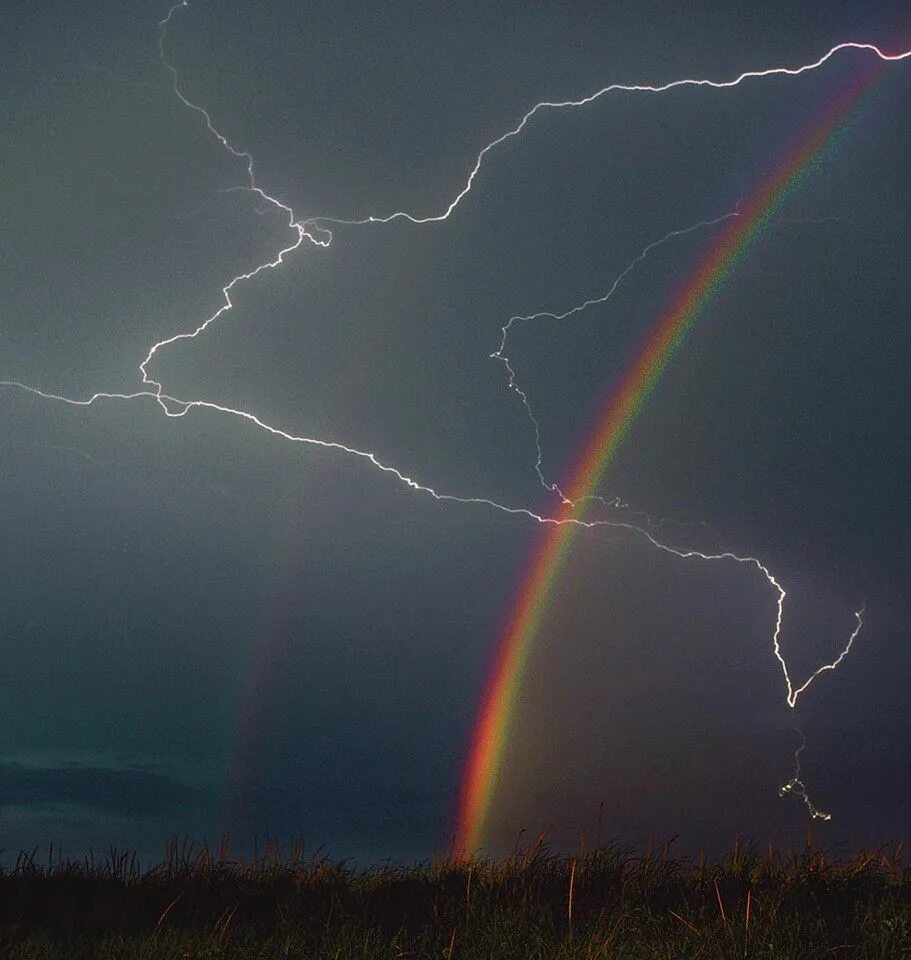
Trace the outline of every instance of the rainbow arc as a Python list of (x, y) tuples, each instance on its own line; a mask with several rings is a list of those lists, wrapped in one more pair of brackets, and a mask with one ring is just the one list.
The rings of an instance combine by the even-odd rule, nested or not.
[[(609, 397), (570, 474), (571, 481), (562, 488), (567, 501), (558, 519), (579, 521), (605, 473), (666, 368), (694, 324), (756, 242), (783, 203), (806, 178), (845, 125), (879, 70), (860, 72), (776, 166), (774, 171), (742, 205), (738, 216), (727, 222), (684, 284), (672, 296)], [(540, 624), (580, 526), (576, 523), (550, 524), (533, 555), (501, 640), (477, 716), (461, 788), (455, 833), (455, 850), (467, 856), (481, 848), (527, 666), (539, 633)]]

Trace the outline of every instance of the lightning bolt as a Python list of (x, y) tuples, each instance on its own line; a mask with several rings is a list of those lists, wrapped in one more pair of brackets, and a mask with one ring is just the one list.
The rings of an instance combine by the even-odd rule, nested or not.
[(286, 215), (289, 229), (297, 233), (294, 242), (280, 250), (273, 260), (260, 264), (248, 272), (237, 275), (222, 288), (223, 304), (218, 310), (191, 331), (179, 333), (153, 344), (139, 366), (142, 384), (154, 388), (154, 396), (167, 416), (183, 416), (192, 405), (179, 402), (163, 394), (161, 383), (149, 377), (147, 367), (160, 349), (182, 340), (196, 338), (234, 306), (230, 294), (235, 285), (253, 278), (265, 271), (275, 269), (283, 263), (286, 256), (293, 252), (306, 240), (318, 246), (328, 247), (332, 239), (331, 231), (321, 230), (319, 235), (310, 232), (306, 224), (296, 220), (293, 209), (265, 191), (256, 182), (253, 156), (247, 151), (238, 149), (216, 128), (208, 111), (185, 96), (180, 87), (178, 69), (169, 61), (165, 47), (168, 28), (177, 11), (189, 6), (189, 0), (183, 1), (171, 7), (165, 17), (158, 23), (159, 33), (158, 47), (160, 60), (171, 78), (171, 88), (174, 95), (186, 108), (202, 117), (208, 130), (228, 153), (245, 163), (248, 183), (232, 189), (247, 191), (255, 195), (267, 205), (276, 208)]
[[(540, 425), (533, 411), (527, 392), (518, 385), (516, 373), (506, 352), (507, 339), (513, 326), (517, 323), (546, 319), (562, 322), (594, 306), (605, 304), (611, 299), (626, 277), (656, 249), (677, 237), (683, 236), (703, 228), (717, 225), (732, 217), (739, 216), (739, 208), (712, 220), (704, 220), (688, 227), (672, 231), (645, 246), (635, 258), (617, 275), (605, 293), (573, 306), (560, 313), (541, 311), (531, 314), (511, 317), (501, 328), (501, 336), (498, 348), (488, 356), (503, 364), (507, 373), (507, 387), (518, 395), (533, 429), (536, 451), (535, 471), (542, 486), (547, 490), (558, 495), (563, 504), (572, 506), (575, 502), (567, 498), (557, 483), (546, 479), (542, 469), (543, 455)], [(607, 505), (617, 507), (624, 506), (618, 498), (608, 501), (601, 497), (590, 497)]]
[[(293, 240), (269, 260), (230, 279), (222, 288), (222, 306), (196, 326), (153, 343), (139, 365), (141, 389), (127, 393), (98, 391), (83, 399), (60, 395), (13, 379), (0, 380), (0, 386), (22, 391), (40, 398), (77, 407), (89, 407), (101, 401), (152, 401), (170, 418), (184, 418), (191, 410), (210, 411), (239, 419), (284, 441), (325, 449), (363, 461), (412, 490), (441, 502), (481, 507), (543, 525), (570, 524), (590, 529), (611, 527), (647, 541), (654, 548), (686, 560), (734, 562), (754, 568), (775, 591), (777, 609), (771, 645), (783, 672), (788, 707), (795, 709), (798, 699), (822, 673), (836, 669), (848, 654), (863, 625), (863, 608), (855, 613), (857, 624), (837, 659), (816, 669), (801, 685), (795, 686), (779, 644), (787, 592), (761, 559), (729, 552), (711, 553), (668, 545), (638, 524), (617, 520), (553, 517), (522, 506), (508, 505), (483, 496), (463, 496), (441, 492), (381, 460), (375, 453), (355, 448), (338, 441), (297, 435), (265, 422), (252, 412), (199, 399), (181, 399), (169, 394), (148, 370), (160, 350), (184, 340), (195, 339), (234, 307), (230, 295), (236, 286), (283, 264), (305, 241), (319, 248), (329, 248), (334, 236), (326, 224), (354, 226), (385, 224), (401, 218), (417, 225), (446, 221), (469, 193), (487, 157), (503, 143), (518, 136), (535, 117), (548, 111), (583, 107), (612, 92), (659, 94), (680, 87), (732, 88), (748, 80), (778, 76), (794, 76), (818, 69), (841, 51), (850, 49), (871, 52), (886, 62), (911, 58), (911, 50), (889, 55), (875, 45), (853, 41), (837, 44), (815, 61), (796, 67), (778, 67), (747, 71), (725, 82), (690, 77), (659, 85), (612, 84), (578, 100), (536, 103), (517, 124), (481, 149), (462, 188), (440, 213), (421, 217), (404, 211), (352, 220), (323, 216), (298, 219), (292, 208), (269, 193), (257, 182), (252, 154), (233, 145), (216, 126), (209, 112), (183, 94), (177, 68), (169, 59), (166, 48), (168, 32), (179, 11), (189, 6), (189, 0), (180, 0), (158, 24), (158, 48), (162, 66), (171, 78), (171, 91), (183, 107), (201, 117), (207, 129), (227, 153), (244, 163), (246, 182), (232, 189), (252, 193), (263, 203), (262, 209), (274, 208), (284, 216)], [(560, 313), (543, 312), (511, 318), (501, 329), (500, 345), (490, 356), (505, 365), (509, 388), (519, 396), (534, 427), (537, 458), (534, 468), (543, 486), (562, 498), (564, 505), (573, 506), (556, 484), (545, 480), (539, 427), (526, 392), (519, 386), (505, 350), (510, 329), (514, 324), (547, 317), (561, 322), (593, 305), (606, 303), (627, 275), (658, 247), (676, 238), (739, 214), (735, 212), (671, 232), (643, 248), (603, 294)], [(781, 788), (781, 794), (794, 793), (802, 798), (813, 817), (830, 818), (812, 805), (800, 777), (799, 756), (806, 743), (805, 738), (795, 754), (795, 777)], [(617, 499), (608, 505), (626, 506)]]
[(801, 739), (800, 743), (794, 752), (794, 774), (791, 780), (782, 786), (779, 791), (779, 796), (783, 797), (792, 794), (800, 798), (805, 805), (812, 819), (820, 819), (827, 822), (832, 819), (831, 814), (816, 807), (809, 797), (806, 787), (801, 778), (800, 756), (807, 744), (806, 737), (799, 728), (795, 728)]
[(398, 211), (383, 217), (371, 216), (360, 219), (346, 220), (329, 217), (313, 217), (310, 221), (349, 225), (383, 224), (402, 219), (418, 224), (439, 222), (447, 219), (469, 193), (488, 155), (503, 143), (521, 134), (531, 120), (544, 111), (584, 107), (613, 92), (643, 93), (660, 94), (676, 88), (692, 86), (719, 89), (733, 88), (748, 80), (780, 76), (794, 77), (818, 69), (841, 51), (851, 49), (871, 52), (884, 61), (898, 61), (911, 57), (911, 50), (888, 55), (875, 45), (863, 42), (848, 41), (833, 46), (817, 60), (794, 68), (778, 67), (746, 71), (731, 80), (720, 81), (698, 78), (683, 78), (658, 85), (617, 83), (606, 86), (579, 100), (551, 101), (539, 102), (526, 112), (518, 124), (483, 147), (479, 153), (464, 185), (442, 213), (419, 217), (404, 211)]

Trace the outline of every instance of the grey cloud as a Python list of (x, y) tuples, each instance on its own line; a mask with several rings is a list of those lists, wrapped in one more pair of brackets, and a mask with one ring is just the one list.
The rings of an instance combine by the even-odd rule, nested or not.
[(159, 815), (163, 811), (192, 805), (201, 799), (202, 790), (146, 769), (130, 768), (119, 769), (75, 764), (46, 767), (0, 760), (0, 808), (65, 804), (89, 805), (123, 817), (147, 818)]

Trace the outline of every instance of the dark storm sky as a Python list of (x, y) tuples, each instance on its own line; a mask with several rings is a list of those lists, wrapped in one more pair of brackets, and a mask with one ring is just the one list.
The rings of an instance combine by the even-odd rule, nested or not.
[[(486, 508), (437, 503), (350, 456), (283, 442), (236, 419), (201, 410), (170, 420), (148, 400), (75, 408), (7, 388), (0, 395), (0, 847), (129, 845), (155, 857), (169, 834), (300, 837), (336, 856), (416, 858), (446, 846), (472, 723), (493, 654), (542, 528)], [(867, 621), (850, 658), (802, 699), (797, 719), (809, 738), (803, 768), (813, 798), (836, 817), (817, 831), (829, 843), (901, 839), (909, 788), (907, 442), (909, 258), (909, 63), (888, 66), (839, 138), (698, 321), (645, 408), (599, 490), (659, 519), (651, 530), (675, 544), (758, 555), (789, 589), (782, 644), (798, 678), (837, 653), (863, 600)], [(548, 113), (489, 156), (470, 193), (445, 223), (337, 227), (330, 249), (303, 244), (282, 267), (236, 289), (235, 308), (200, 338), (161, 351), (150, 372), (174, 395), (242, 408), (285, 430), (362, 448), (442, 492), (555, 511), (536, 480), (531, 426), (491, 354), (510, 315), (564, 309), (603, 292), (648, 242), (731, 211), (868, 60), (849, 52), (804, 78), (757, 80), (730, 90), (610, 95), (583, 109)], [(302, 217), (440, 213), (461, 188), (478, 152), (539, 101), (581, 97), (613, 81), (659, 83), (690, 75), (725, 80), (747, 69), (808, 63), (844, 39), (911, 47), (911, 16), (888, 3), (217, 4), (199, 0), (176, 16), (167, 43), (185, 91), (238, 147), (254, 153), (259, 184)], [(277, 212), (230, 188), (244, 182), (244, 169), (175, 98), (157, 53), (157, 24), (167, 4), (20, 5), (8, 14), (0, 45), (3, 189), (0, 193), (0, 377), (72, 397), (139, 389), (138, 364), (153, 342), (194, 327), (219, 307), (221, 286), (292, 242)], [(521, 828), (574, 844), (604, 806), (602, 834), (636, 841), (680, 832), (689, 844), (724, 846), (735, 835), (789, 839), (806, 830), (805, 808), (779, 796), (797, 739), (771, 646), (775, 593), (746, 567), (678, 561), (625, 534), (601, 531), (578, 536), (530, 664), (491, 819), (491, 850), (507, 849)], [(546, 474), (562, 480), (608, 392), (653, 321), (716, 235), (706, 229), (666, 243), (632, 273), (608, 304), (568, 322), (516, 325), (507, 350), (539, 416)]]

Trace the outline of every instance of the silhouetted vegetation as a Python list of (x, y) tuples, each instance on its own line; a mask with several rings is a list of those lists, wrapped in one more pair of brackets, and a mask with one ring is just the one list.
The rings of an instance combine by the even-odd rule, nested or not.
[(578, 858), (554, 855), (541, 843), (499, 862), (484, 860), (438, 860), (427, 864), (356, 869), (318, 857), (304, 858), (300, 844), (284, 854), (274, 844), (245, 863), (231, 857), (225, 846), (217, 852), (174, 843), (160, 866), (143, 871), (134, 856), (113, 851), (101, 861), (37, 863), (34, 855), (20, 855), (14, 868), (0, 875), (0, 956), (17, 960), (147, 958), (252, 958), (316, 960), (426, 960), (515, 960), (519, 958), (633, 960), (759, 960), (894, 960), (911, 955), (911, 872), (901, 864), (900, 850), (883, 849), (836, 860), (813, 846), (793, 855), (737, 848), (719, 864), (672, 856), (668, 848), (643, 854), (612, 846)]

